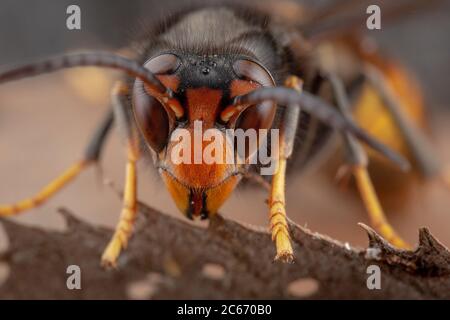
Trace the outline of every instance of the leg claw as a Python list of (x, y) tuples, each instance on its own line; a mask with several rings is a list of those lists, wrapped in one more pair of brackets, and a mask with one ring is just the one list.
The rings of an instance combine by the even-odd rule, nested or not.
[(294, 256), (292, 252), (287, 251), (283, 251), (279, 253), (278, 252), (274, 259), (275, 262), (280, 262), (290, 264), (294, 263)]

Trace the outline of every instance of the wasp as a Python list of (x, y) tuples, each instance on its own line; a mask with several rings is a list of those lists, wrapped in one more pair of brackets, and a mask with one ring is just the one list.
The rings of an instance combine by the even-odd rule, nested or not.
[[(268, 187), (268, 206), (271, 233), (276, 249), (275, 260), (290, 262), (294, 260), (285, 206), (285, 183), (287, 170), (303, 168), (315, 160), (334, 135), (340, 136), (345, 153), (346, 173), (353, 176), (373, 227), (395, 246), (407, 248), (407, 244), (388, 223), (376, 192), (368, 167), (369, 161), (378, 162), (404, 170), (412, 169), (426, 177), (445, 177), (445, 172), (420, 128), (422, 107), (419, 89), (403, 67), (386, 58), (366, 42), (364, 38), (348, 30), (354, 20), (329, 23), (333, 13), (349, 6), (349, 0), (323, 11), (304, 14), (304, 10), (291, 10), (292, 2), (274, 2), (259, 7), (238, 5), (234, 3), (208, 4), (183, 10), (151, 28), (139, 39), (130, 56), (105, 52), (90, 52), (65, 55), (17, 67), (0, 72), (0, 84), (66, 68), (90, 66), (123, 70), (126, 75), (112, 89), (112, 106), (94, 134), (82, 158), (34, 196), (14, 204), (0, 206), (0, 216), (13, 216), (42, 204), (78, 176), (83, 170), (99, 161), (103, 144), (113, 125), (120, 126), (126, 138), (126, 174), (121, 215), (114, 233), (101, 258), (102, 264), (107, 267), (116, 266), (119, 255), (129, 242), (138, 211), (137, 200), (137, 163), (140, 159), (150, 157), (178, 208), (188, 219), (212, 217), (244, 178), (254, 179)], [(173, 137), (179, 128), (194, 134), (196, 123), (201, 123), (202, 130), (212, 130), (223, 142), (220, 146), (224, 148), (235, 143), (225, 132), (229, 129), (256, 130), (279, 129), (278, 141), (262, 138), (253, 148), (239, 155), (241, 162), (190, 163), (176, 162), (171, 155), (179, 141)], [(248, 161), (255, 152), (277, 142), (277, 168), (272, 175), (262, 177), (258, 171), (259, 164)], [(206, 149), (207, 145), (200, 143), (200, 149)]]

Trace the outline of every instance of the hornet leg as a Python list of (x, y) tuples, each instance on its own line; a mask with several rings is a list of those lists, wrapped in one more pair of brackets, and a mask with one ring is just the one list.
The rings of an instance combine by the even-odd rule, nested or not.
[(107, 267), (116, 267), (118, 258), (122, 250), (126, 248), (132, 233), (137, 214), (137, 180), (136, 163), (139, 158), (138, 144), (137, 136), (131, 124), (131, 120), (129, 110), (127, 106), (127, 101), (128, 87), (119, 82), (115, 87), (112, 94), (114, 112), (117, 119), (122, 121), (126, 127), (127, 143), (127, 159), (125, 185), (123, 196), (123, 206), (119, 220), (116, 226), (115, 231), (102, 256), (101, 261), (102, 266)]
[[(351, 172), (355, 178), (359, 192), (363, 201), (373, 227), (387, 240), (394, 245), (401, 248), (409, 248), (410, 246), (403, 240), (399, 237), (387, 220), (373, 185), (367, 169), (368, 161), (367, 155), (358, 141), (348, 134), (344, 134), (344, 141), (347, 153), (347, 160), (349, 164)], [(336, 75), (330, 75), (329, 78), (336, 100), (338, 107), (345, 117), (351, 117), (349, 100), (342, 82)]]
[(96, 163), (100, 156), (101, 151), (107, 136), (112, 126), (114, 117), (112, 111), (108, 111), (107, 115), (96, 130), (87, 148), (83, 158), (71, 166), (59, 176), (51, 182), (40, 191), (33, 196), (13, 204), (4, 205), (0, 205), (0, 216), (13, 216), (34, 208), (39, 206), (48, 200), (64, 187), (74, 180), (82, 171), (92, 164)]
[[(286, 216), (285, 199), (285, 183), (287, 159), (291, 156), (293, 148), (296, 131), (300, 114), (300, 108), (297, 106), (286, 106), (286, 108), (280, 128), (280, 141), (278, 159), (278, 168), (272, 179), (269, 203), (270, 211), (270, 224), (272, 239), (275, 243), (276, 247), (276, 255), (275, 260), (279, 260), (285, 262), (293, 262), (293, 253)], [(290, 76), (286, 81), (285, 85), (300, 92), (302, 84), (300, 79), (294, 76)]]

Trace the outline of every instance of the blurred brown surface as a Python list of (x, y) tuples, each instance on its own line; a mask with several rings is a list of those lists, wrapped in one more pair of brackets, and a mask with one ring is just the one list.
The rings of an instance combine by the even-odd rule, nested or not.
[[(394, 248), (365, 225), (370, 241), (368, 248), (360, 250), (294, 224), (290, 225), (295, 263), (272, 263), (275, 252), (269, 231), (240, 224), (219, 216), (214, 217), (206, 230), (192, 225), (149, 208), (141, 204), (139, 208), (140, 215), (136, 222), (136, 236), (130, 241), (128, 250), (121, 255), (117, 269), (106, 272), (98, 262), (104, 245), (108, 242), (112, 229), (100, 228), (79, 220), (66, 210), (59, 210), (69, 226), (66, 233), (31, 227), (5, 219), (1, 221), (10, 239), (10, 250), (4, 254), (0, 253), (0, 299), (219, 299), (450, 299), (450, 252), (437, 241), (426, 228), (420, 230), (420, 243), (416, 251), (405, 251)], [(72, 264), (79, 266), (82, 271), (81, 290), (67, 290), (65, 269)], [(374, 262), (382, 271), (382, 290), (368, 290), (367, 270)], [(2, 272), (8, 277), (2, 280)]]

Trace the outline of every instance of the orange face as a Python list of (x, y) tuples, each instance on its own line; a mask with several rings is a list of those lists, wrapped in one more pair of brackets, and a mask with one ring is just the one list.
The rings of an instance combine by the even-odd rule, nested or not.
[[(226, 163), (226, 145), (231, 143), (223, 131), (215, 128), (215, 120), (222, 96), (221, 90), (215, 90), (207, 88), (186, 89), (186, 103), (184, 107), (187, 112), (188, 121), (184, 129), (187, 134), (185, 139), (174, 141), (170, 140), (164, 156), (161, 160), (160, 173), (179, 209), (189, 217), (195, 217), (200, 216), (205, 218), (210, 214), (215, 213), (232, 192), (240, 179), (236, 165)], [(205, 153), (210, 142), (203, 139), (203, 133), (212, 129), (220, 138), (215, 146), (221, 149), (221, 157), (212, 163), (206, 163), (204, 157)], [(190, 152), (189, 156), (185, 157), (181, 163), (174, 161), (176, 148), (182, 152)], [(198, 154), (202, 158), (198, 161)], [(193, 124), (197, 121), (197, 127)]]
[(151, 65), (147, 67), (156, 74), (159, 80), (174, 93), (173, 98), (164, 100), (155, 98), (149, 94), (150, 88), (146, 88), (141, 82), (136, 82), (133, 95), (133, 103), (135, 118), (144, 139), (155, 153), (156, 165), (165, 184), (180, 211), (190, 218), (199, 217), (204, 219), (217, 211), (239, 183), (244, 165), (236, 164), (235, 158), (230, 157), (230, 152), (234, 147), (234, 141), (226, 132), (227, 128), (235, 127), (237, 123), (249, 126), (271, 125), (276, 107), (270, 108), (263, 106), (241, 119), (232, 104), (233, 97), (245, 94), (263, 85), (247, 79), (239, 79), (234, 73), (228, 77), (227, 81), (221, 82), (224, 74), (210, 74), (203, 69), (195, 75), (195, 70), (167, 73), (167, 66), (181, 61), (173, 59), (173, 55), (163, 58), (158, 58), (166, 61), (159, 61), (159, 65), (166, 63), (162, 74)]

